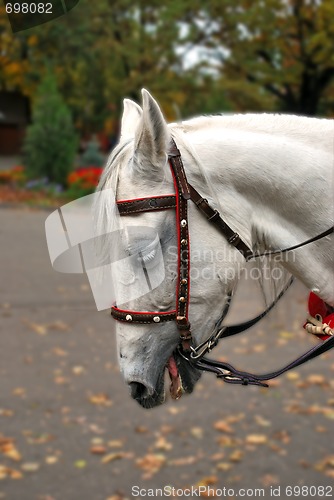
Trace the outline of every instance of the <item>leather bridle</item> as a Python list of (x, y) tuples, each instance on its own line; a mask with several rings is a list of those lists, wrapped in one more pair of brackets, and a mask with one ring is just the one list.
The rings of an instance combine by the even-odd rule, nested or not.
[[(114, 304), (111, 309), (111, 314), (114, 319), (132, 324), (156, 324), (168, 321), (175, 321), (180, 334), (180, 342), (178, 349), (182, 357), (194, 367), (200, 370), (213, 372), (226, 382), (247, 385), (257, 385), (268, 386), (262, 382), (276, 377), (282, 373), (309, 360), (334, 346), (334, 336), (309, 351), (279, 371), (263, 375), (257, 375), (238, 371), (230, 364), (212, 360), (204, 357), (218, 342), (222, 338), (237, 334), (253, 326), (271, 310), (292, 283), (292, 278), (285, 288), (264, 312), (249, 321), (234, 326), (224, 326), (216, 331), (205, 341), (196, 347), (194, 346), (189, 319), (190, 279), (190, 249), (188, 219), (188, 200), (192, 201), (209, 222), (213, 224), (223, 235), (231, 245), (235, 247), (244, 257), (246, 261), (265, 255), (273, 255), (299, 248), (318, 240), (334, 232), (334, 226), (314, 237), (301, 243), (287, 248), (255, 254), (234, 230), (224, 221), (217, 210), (212, 208), (206, 199), (188, 182), (184, 169), (181, 154), (176, 145), (172, 138), (168, 159), (174, 182), (175, 194), (161, 195), (128, 200), (116, 201), (120, 216), (124, 216), (156, 211), (175, 209), (176, 213), (176, 220), (178, 255), (178, 272), (176, 290), (176, 304), (174, 309), (166, 312), (155, 311), (151, 312), (120, 309)], [(223, 315), (227, 313), (231, 297), (230, 296)]]

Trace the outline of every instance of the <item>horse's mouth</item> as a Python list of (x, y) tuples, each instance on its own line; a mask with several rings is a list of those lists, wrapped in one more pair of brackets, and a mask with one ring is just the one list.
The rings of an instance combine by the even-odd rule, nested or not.
[(135, 397), (133, 396), (142, 407), (148, 409), (158, 406), (164, 403), (166, 399), (166, 394), (165, 373), (168, 372), (170, 380), (170, 384), (169, 391), (172, 399), (178, 400), (183, 394), (192, 392), (196, 383), (201, 376), (201, 372), (193, 368), (180, 354), (177, 349), (169, 358), (165, 366), (160, 375), (153, 394), (151, 395), (137, 393)]

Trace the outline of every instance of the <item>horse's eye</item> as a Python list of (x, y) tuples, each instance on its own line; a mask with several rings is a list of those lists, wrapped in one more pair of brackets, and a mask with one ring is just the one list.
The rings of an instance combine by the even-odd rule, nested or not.
[(142, 265), (147, 265), (152, 263), (157, 255), (160, 242), (158, 236), (156, 236), (153, 241), (150, 242), (142, 240), (129, 248), (130, 253), (135, 257), (136, 261)]

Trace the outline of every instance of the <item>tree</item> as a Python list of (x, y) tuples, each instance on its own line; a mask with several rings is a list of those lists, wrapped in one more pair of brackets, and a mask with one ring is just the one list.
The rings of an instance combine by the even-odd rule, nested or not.
[(77, 147), (77, 139), (73, 125), (70, 112), (58, 90), (53, 76), (49, 73), (43, 80), (37, 91), (37, 95), (32, 115), (32, 123), (28, 128), (23, 148), (24, 156), (24, 161), (28, 174), (33, 177), (40, 176), (46, 176), (50, 181), (65, 185), (67, 176), (72, 169)]
[(263, 101), (267, 107), (287, 112), (300, 113), (308, 115), (315, 115), (319, 109), (329, 112), (322, 102), (334, 84), (334, 3), (330, 0), (241, 0), (235, 3), (228, 0), (212, 0), (200, 6), (193, 2), (183, 4), (183, 19), (189, 26), (188, 34), (184, 41), (189, 44), (193, 43), (205, 47), (210, 53), (208, 65), (217, 67), (221, 77), (221, 84), (237, 107), (249, 104), (252, 109)]

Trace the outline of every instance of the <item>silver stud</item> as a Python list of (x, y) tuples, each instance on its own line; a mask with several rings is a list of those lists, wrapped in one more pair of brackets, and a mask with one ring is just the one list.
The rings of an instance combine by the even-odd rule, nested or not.
[(184, 227), (187, 225), (187, 221), (184, 219), (182, 220), (181, 221), (181, 226)]
[(182, 296), (179, 298), (179, 301), (183, 303), (186, 302), (186, 298)]
[(153, 320), (155, 323), (159, 323), (160, 321), (160, 317), (159, 316), (155, 316), (154, 315)]
[(132, 317), (129, 313), (127, 316), (126, 314), (126, 321), (132, 321), (133, 318)]
[(186, 239), (182, 239), (181, 241), (181, 245), (186, 245), (187, 244), (187, 240)]

